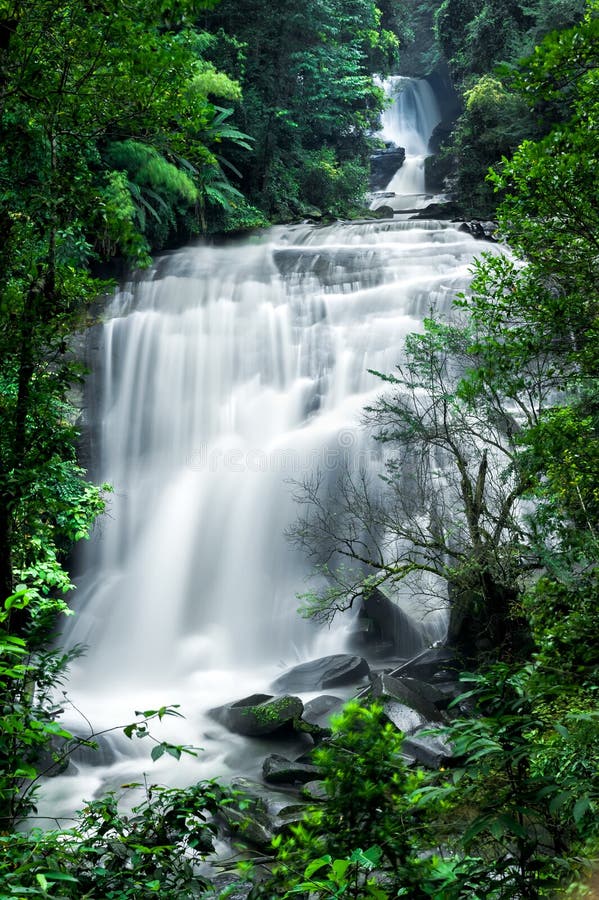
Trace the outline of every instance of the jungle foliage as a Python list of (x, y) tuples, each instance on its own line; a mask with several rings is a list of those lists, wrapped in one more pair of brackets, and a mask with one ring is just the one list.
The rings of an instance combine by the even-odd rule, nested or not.
[[(380, 843), (375, 851), (359, 841), (362, 893), (347, 885), (336, 896), (426, 896), (495, 898), (561, 896), (587, 854), (596, 855), (598, 695), (597, 542), (598, 416), (597, 298), (599, 294), (597, 192), (597, 15), (592, 3), (580, 25), (548, 36), (513, 76), (520, 98), (560, 120), (536, 141), (526, 140), (488, 179), (503, 198), (498, 209), (499, 228), (512, 254), (482, 254), (468, 292), (462, 296), (449, 323), (431, 315), (422, 332), (408, 337), (405, 364), (383, 379), (388, 391), (369, 411), (370, 423), (386, 450), (387, 468), (377, 495), (362, 481), (347, 482), (331, 515), (316, 485), (306, 485), (305, 510), (295, 535), (308, 546), (326, 548), (330, 589), (308, 599), (309, 612), (321, 616), (347, 605), (383, 581), (397, 583), (418, 571), (431, 572), (451, 586), (455, 632), (488, 663), (466, 678), (477, 713), (442, 730), (460, 759), (448, 778), (437, 775), (409, 795), (415, 808), (437, 803), (425, 820), (434, 826), (433, 848), (419, 844), (431, 868), (420, 874), (419, 886), (388, 884)], [(318, 870), (308, 864), (303, 875), (327, 871), (326, 889), (333, 890), (333, 874), (320, 856)], [(345, 852), (339, 870), (356, 872), (358, 860)], [(442, 496), (436, 489), (439, 459), (444, 467)], [(327, 896), (323, 877), (316, 896)], [(447, 850), (435, 863), (434, 847)], [(429, 516), (418, 514), (425, 501)], [(355, 565), (348, 580), (348, 558)]]
[[(332, 522), (315, 489), (298, 536), (358, 564), (352, 575), (330, 563), (331, 591), (312, 600), (313, 610), (327, 616), (372, 588), (377, 579), (401, 580), (419, 569), (450, 583), (468, 640), (478, 635), (487, 665), (463, 680), (474, 713), (465, 720), (455, 712), (443, 735), (456, 749), (452, 770), (427, 775), (405, 767), (400, 736), (385, 723), (380, 708), (350, 704), (315, 757), (324, 772), (326, 798), (276, 841), (268, 874), (241, 872), (256, 897), (540, 898), (569, 894), (597, 848), (597, 727), (599, 402), (597, 388), (599, 38), (596, 0), (572, 29), (552, 31), (581, 17), (578, 1), (408, 3), (414, 22), (405, 22), (396, 3), (365, 0), (310, 0), (272, 7), (258, 0), (194, 0), (73, 3), (62, 0), (0, 0), (0, 667), (0, 897), (91, 898), (219, 896), (198, 868), (213, 849), (219, 812), (232, 801), (227, 790), (206, 781), (180, 791), (151, 787), (129, 814), (112, 794), (88, 803), (71, 829), (55, 832), (15, 830), (34, 809), (39, 775), (81, 741), (61, 727), (55, 696), (70, 658), (49, 650), (57, 617), (68, 613), (68, 556), (73, 543), (87, 536), (108, 489), (90, 485), (77, 459), (76, 386), (82, 377), (71, 336), (90, 321), (90, 303), (108, 284), (91, 274), (113, 257), (144, 265), (152, 250), (205, 230), (257, 226), (274, 217), (345, 211), (361, 197), (370, 138), (383, 100), (370, 75), (395, 67), (398, 42), (415, 43), (410, 27), (432, 28), (467, 101), (453, 146), (459, 157), (458, 189), (483, 209), (490, 195), (477, 194), (483, 169), (496, 162), (487, 184), (497, 200), (500, 231), (514, 254), (483, 256), (450, 324), (430, 315), (423, 333), (409, 337), (404, 367), (382, 377), (388, 392), (367, 412), (389, 461), (376, 504), (362, 482), (341, 495), (351, 501)], [(451, 503), (435, 493), (431, 474), (436, 453), (449, 460)], [(393, 530), (406, 550), (393, 559), (373, 541), (365, 556), (363, 537)], [(414, 513), (416, 497), (403, 489), (406, 470), (432, 510), (426, 528)], [(150, 736), (145, 720), (172, 714), (165, 706), (124, 727), (129, 738)], [(154, 741), (151, 757), (180, 755), (191, 748)]]
[(304, 0), (278, 3), (275, 8), (264, 0), (222, 0), (206, 20), (218, 39), (210, 58), (243, 86), (243, 99), (236, 114), (241, 127), (255, 138), (254, 151), (233, 160), (243, 175), (243, 184), (251, 199), (270, 216), (280, 220), (310, 213), (341, 214), (362, 205), (367, 182), (368, 155), (374, 144), (370, 133), (376, 129), (383, 101), (382, 90), (373, 83), (372, 73), (386, 74), (397, 60), (398, 36), (384, 24), (383, 15), (373, 0)]

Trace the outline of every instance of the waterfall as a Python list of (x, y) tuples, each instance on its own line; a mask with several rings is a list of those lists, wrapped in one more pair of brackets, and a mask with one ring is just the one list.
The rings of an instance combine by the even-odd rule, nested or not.
[(426, 205), (425, 186), (425, 161), (431, 136), (436, 126), (441, 120), (441, 114), (432, 88), (426, 80), (394, 75), (382, 83), (390, 105), (383, 112), (380, 137), (386, 142), (405, 149), (405, 160), (385, 189), (385, 193), (394, 192), (396, 197), (373, 201), (373, 207), (383, 204), (390, 205), (397, 210), (422, 208)]
[[(114, 492), (79, 565), (76, 609), (64, 641), (89, 645), (88, 653), (74, 664), (69, 692), (97, 729), (131, 721), (133, 710), (179, 702), (188, 719), (177, 721), (172, 739), (206, 747), (200, 762), (152, 768), (152, 778), (186, 781), (248, 768), (248, 742), (226, 733), (204, 716), (207, 708), (266, 688), (284, 665), (345, 648), (343, 622), (322, 631), (297, 615), (297, 593), (305, 590), (311, 564), (285, 540), (284, 532), (297, 515), (288, 479), (300, 479), (317, 470), (333, 472), (343, 463), (381, 468), (377, 450), (366, 443), (360, 424), (362, 408), (380, 391), (380, 381), (367, 370), (393, 371), (405, 335), (418, 329), (432, 305), (446, 310), (457, 290), (463, 289), (478, 244), (449, 223), (392, 221), (279, 228), (216, 247), (200, 243), (161, 256), (153, 267), (119, 289), (94, 340), (96, 346), (89, 389), (95, 477), (112, 483)], [(148, 766), (146, 749), (121, 738), (101, 765), (78, 760), (79, 776), (52, 779), (45, 791), (54, 816), (106, 786), (139, 779), (139, 771)], [(422, 647), (439, 635), (443, 615), (416, 625)]]

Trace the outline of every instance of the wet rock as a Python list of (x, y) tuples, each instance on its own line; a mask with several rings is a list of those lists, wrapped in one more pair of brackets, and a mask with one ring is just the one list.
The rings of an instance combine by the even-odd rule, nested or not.
[(385, 149), (377, 152), (371, 155), (370, 160), (370, 191), (384, 191), (387, 186), (395, 174), (401, 167), (405, 160), (405, 149), (391, 144)]
[(77, 767), (70, 761), (68, 754), (66, 756), (64, 750), (57, 750), (56, 752), (43, 750), (39, 753), (35, 762), (35, 767), (37, 772), (45, 777), (52, 778), (63, 774), (68, 771), (69, 775), (75, 775), (78, 771)]
[(320, 769), (316, 766), (308, 763), (291, 761), (285, 757), (276, 754), (272, 754), (264, 760), (262, 771), (263, 775), (265, 781), (271, 784), (284, 784), (288, 785), (299, 784), (305, 784), (316, 779), (321, 774)]
[[(447, 647), (434, 647), (423, 651), (394, 670), (390, 674), (394, 677), (410, 676), (422, 681), (428, 681), (440, 670), (450, 671), (454, 677), (460, 668), (457, 664), (454, 651)], [(453, 664), (455, 668), (450, 668)]]
[(422, 646), (422, 640), (421, 631), (417, 624), (402, 610), (400, 606), (387, 596), (381, 589), (375, 588), (363, 599), (359, 617), (368, 621), (371, 639), (376, 642), (387, 641), (391, 643), (395, 653), (401, 656), (407, 656), (414, 652), (412, 648)]
[(249, 736), (274, 735), (279, 732), (289, 731), (293, 729), (293, 721), (301, 716), (303, 711), (303, 702), (297, 697), (288, 695), (275, 697), (271, 695), (255, 694), (232, 703), (210, 710), (210, 715), (231, 731), (238, 734)]
[(420, 210), (416, 211), (409, 217), (413, 220), (425, 220), (429, 219), (448, 220), (454, 220), (464, 214), (462, 209), (455, 201), (450, 200), (446, 201), (436, 201), (429, 204)]
[(276, 826), (276, 830), (279, 831), (289, 825), (296, 824), (302, 821), (306, 813), (306, 805), (302, 803), (288, 805), (280, 810), (277, 819)]
[(383, 710), (386, 717), (397, 729), (405, 734), (410, 734), (430, 724), (426, 718), (410, 707), (403, 703), (395, 701), (388, 701), (383, 704)]
[(450, 682), (444, 682), (434, 685), (412, 677), (406, 676), (395, 680), (399, 681), (414, 694), (431, 704), (439, 710), (445, 710), (455, 695), (452, 690), (458, 685), (458, 694), (461, 689), (458, 683), (454, 681)]
[(326, 801), (328, 797), (328, 793), (326, 789), (325, 782), (321, 780), (315, 780), (305, 783), (300, 791), (301, 796), (308, 800), (315, 801)]
[[(371, 696), (378, 698), (390, 698), (408, 706), (419, 714), (423, 721), (436, 722), (442, 721), (442, 717), (437, 707), (417, 689), (421, 683), (413, 679), (411, 681), (412, 687), (403, 679), (399, 679), (387, 674), (381, 674), (374, 679), (371, 690)], [(444, 701), (443, 694), (439, 694)]]
[(417, 732), (404, 739), (403, 748), (404, 752), (414, 757), (416, 761), (427, 768), (437, 770), (450, 764), (454, 754), (450, 745), (441, 738), (436, 736), (423, 734), (422, 732)]
[(252, 890), (253, 886), (252, 882), (243, 881), (239, 875), (231, 873), (223, 873), (211, 878), (211, 883), (216, 892), (215, 896), (225, 896), (230, 900), (247, 900)]
[(470, 221), (461, 223), (458, 230), (465, 233), (471, 234), (475, 239), (496, 242), (495, 234), (497, 230), (497, 223), (490, 221)]
[(237, 839), (241, 839), (245, 843), (262, 848), (269, 848), (274, 836), (274, 832), (267, 818), (263, 818), (249, 810), (240, 810), (230, 806), (222, 808), (221, 815), (230, 834)]
[(305, 691), (321, 689), (355, 683), (369, 674), (369, 666), (364, 658), (347, 654), (337, 654), (312, 660), (294, 667), (276, 679), (273, 683), (273, 687), (277, 690), (290, 690)]
[(381, 219), (393, 218), (395, 211), (391, 206), (385, 205), (381, 205), (370, 211), (370, 216), (374, 218)]
[(234, 798), (230, 805), (221, 806), (219, 815), (223, 822), (227, 831), (234, 837), (252, 845), (264, 848), (270, 846), (274, 832), (269, 807), (269, 800), (268, 793), (263, 786), (242, 778), (236, 778), (231, 785), (239, 792)]
[(252, 808), (258, 808), (263, 815), (268, 811), (277, 810), (276, 804), (279, 800), (279, 806), (283, 805), (288, 802), (288, 796), (282, 792), (276, 792), (266, 786), (261, 782), (255, 781), (242, 776), (235, 776), (231, 781), (231, 788), (241, 796), (239, 798), (245, 803), (249, 802)]
[(332, 695), (322, 695), (317, 697), (305, 704), (302, 719), (306, 722), (312, 725), (316, 725), (322, 728), (328, 728), (331, 717), (340, 711), (345, 703), (342, 699)]
[(445, 709), (459, 696), (464, 693), (466, 687), (463, 683), (459, 682), (452, 678), (446, 681), (435, 681), (435, 685), (426, 685), (432, 690), (440, 693), (445, 700), (434, 700), (435, 704), (441, 709)]

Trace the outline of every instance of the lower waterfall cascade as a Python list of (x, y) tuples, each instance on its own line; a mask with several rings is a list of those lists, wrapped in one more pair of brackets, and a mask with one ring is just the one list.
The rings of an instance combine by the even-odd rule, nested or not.
[[(177, 703), (185, 717), (161, 725), (159, 739), (202, 746), (200, 757), (151, 763), (145, 741), (130, 742), (118, 730), (95, 752), (79, 754), (68, 773), (46, 781), (39, 812), (53, 817), (68, 816), (82, 800), (150, 772), (152, 780), (176, 785), (250, 770), (265, 744), (228, 733), (205, 714), (216, 705), (266, 689), (287, 666), (325, 654), (343, 652), (353, 623), (351, 614), (328, 629), (300, 619), (297, 596), (308, 588), (311, 564), (284, 536), (297, 515), (291, 482), (343, 465), (369, 467), (376, 476), (382, 466), (378, 452), (361, 428), (362, 409), (381, 391), (381, 381), (367, 370), (392, 372), (406, 334), (419, 330), (431, 307), (443, 313), (469, 281), (469, 269), (481, 245), (450, 223), (405, 220), (397, 216), (393, 220), (275, 227), (257, 235), (215, 244), (201, 241), (158, 257), (151, 268), (122, 285), (106, 309), (104, 324), (93, 330), (87, 416), (92, 448), (92, 476), (113, 486), (106, 510), (78, 561), (76, 612), (63, 633), (66, 646), (87, 645), (87, 652), (72, 664), (68, 692), (74, 703), (64, 716), (65, 725), (82, 734), (81, 709), (96, 732), (133, 721), (133, 711)], [(443, 636), (447, 616), (442, 610), (419, 623), (420, 643), (407, 648), (414, 653)], [(429, 120), (415, 124), (415, 131), (430, 128)]]

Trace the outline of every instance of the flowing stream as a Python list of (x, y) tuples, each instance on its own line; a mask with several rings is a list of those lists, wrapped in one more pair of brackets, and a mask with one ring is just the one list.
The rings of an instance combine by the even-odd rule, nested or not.
[[(185, 717), (156, 732), (159, 737), (206, 748), (197, 760), (151, 764), (146, 741), (129, 742), (120, 734), (102, 744), (100, 754), (79, 755), (72, 772), (46, 783), (44, 815), (61, 816), (94, 793), (150, 773), (151, 780), (179, 783), (251, 769), (263, 746), (225, 732), (205, 715), (208, 708), (267, 688), (274, 677), (293, 663), (345, 648), (352, 616), (329, 629), (318, 628), (297, 616), (297, 593), (307, 590), (311, 564), (284, 537), (297, 514), (290, 483), (317, 471), (334, 473), (340, 465), (364, 465), (378, 471), (381, 460), (360, 429), (361, 410), (380, 390), (380, 381), (367, 370), (392, 371), (406, 334), (418, 329), (432, 305), (443, 311), (468, 280), (468, 271), (479, 245), (449, 223), (390, 221), (276, 227), (260, 235), (215, 245), (200, 242), (160, 257), (152, 268), (121, 287), (106, 310), (105, 323), (91, 335), (93, 375), (88, 386), (94, 477), (113, 484), (108, 507), (79, 563), (76, 612), (65, 633), (66, 644), (85, 643), (89, 649), (73, 666), (68, 693), (97, 730), (132, 721), (133, 711), (178, 702)], [(421, 644), (406, 649), (413, 653), (442, 633), (443, 620), (420, 625)], [(72, 709), (65, 720), (80, 733), (86, 729)], [(414, 131), (430, 126), (414, 118)]]
[(425, 160), (429, 153), (428, 148), (430, 139), (436, 126), (441, 120), (441, 112), (434, 93), (428, 81), (401, 76), (392, 76), (384, 82), (385, 96), (392, 102), (383, 113), (380, 136), (386, 143), (405, 148), (405, 160), (386, 187), (384, 193), (395, 193), (395, 197), (373, 202), (374, 207), (382, 204), (389, 205), (396, 210), (423, 208), (430, 199), (425, 192)]

